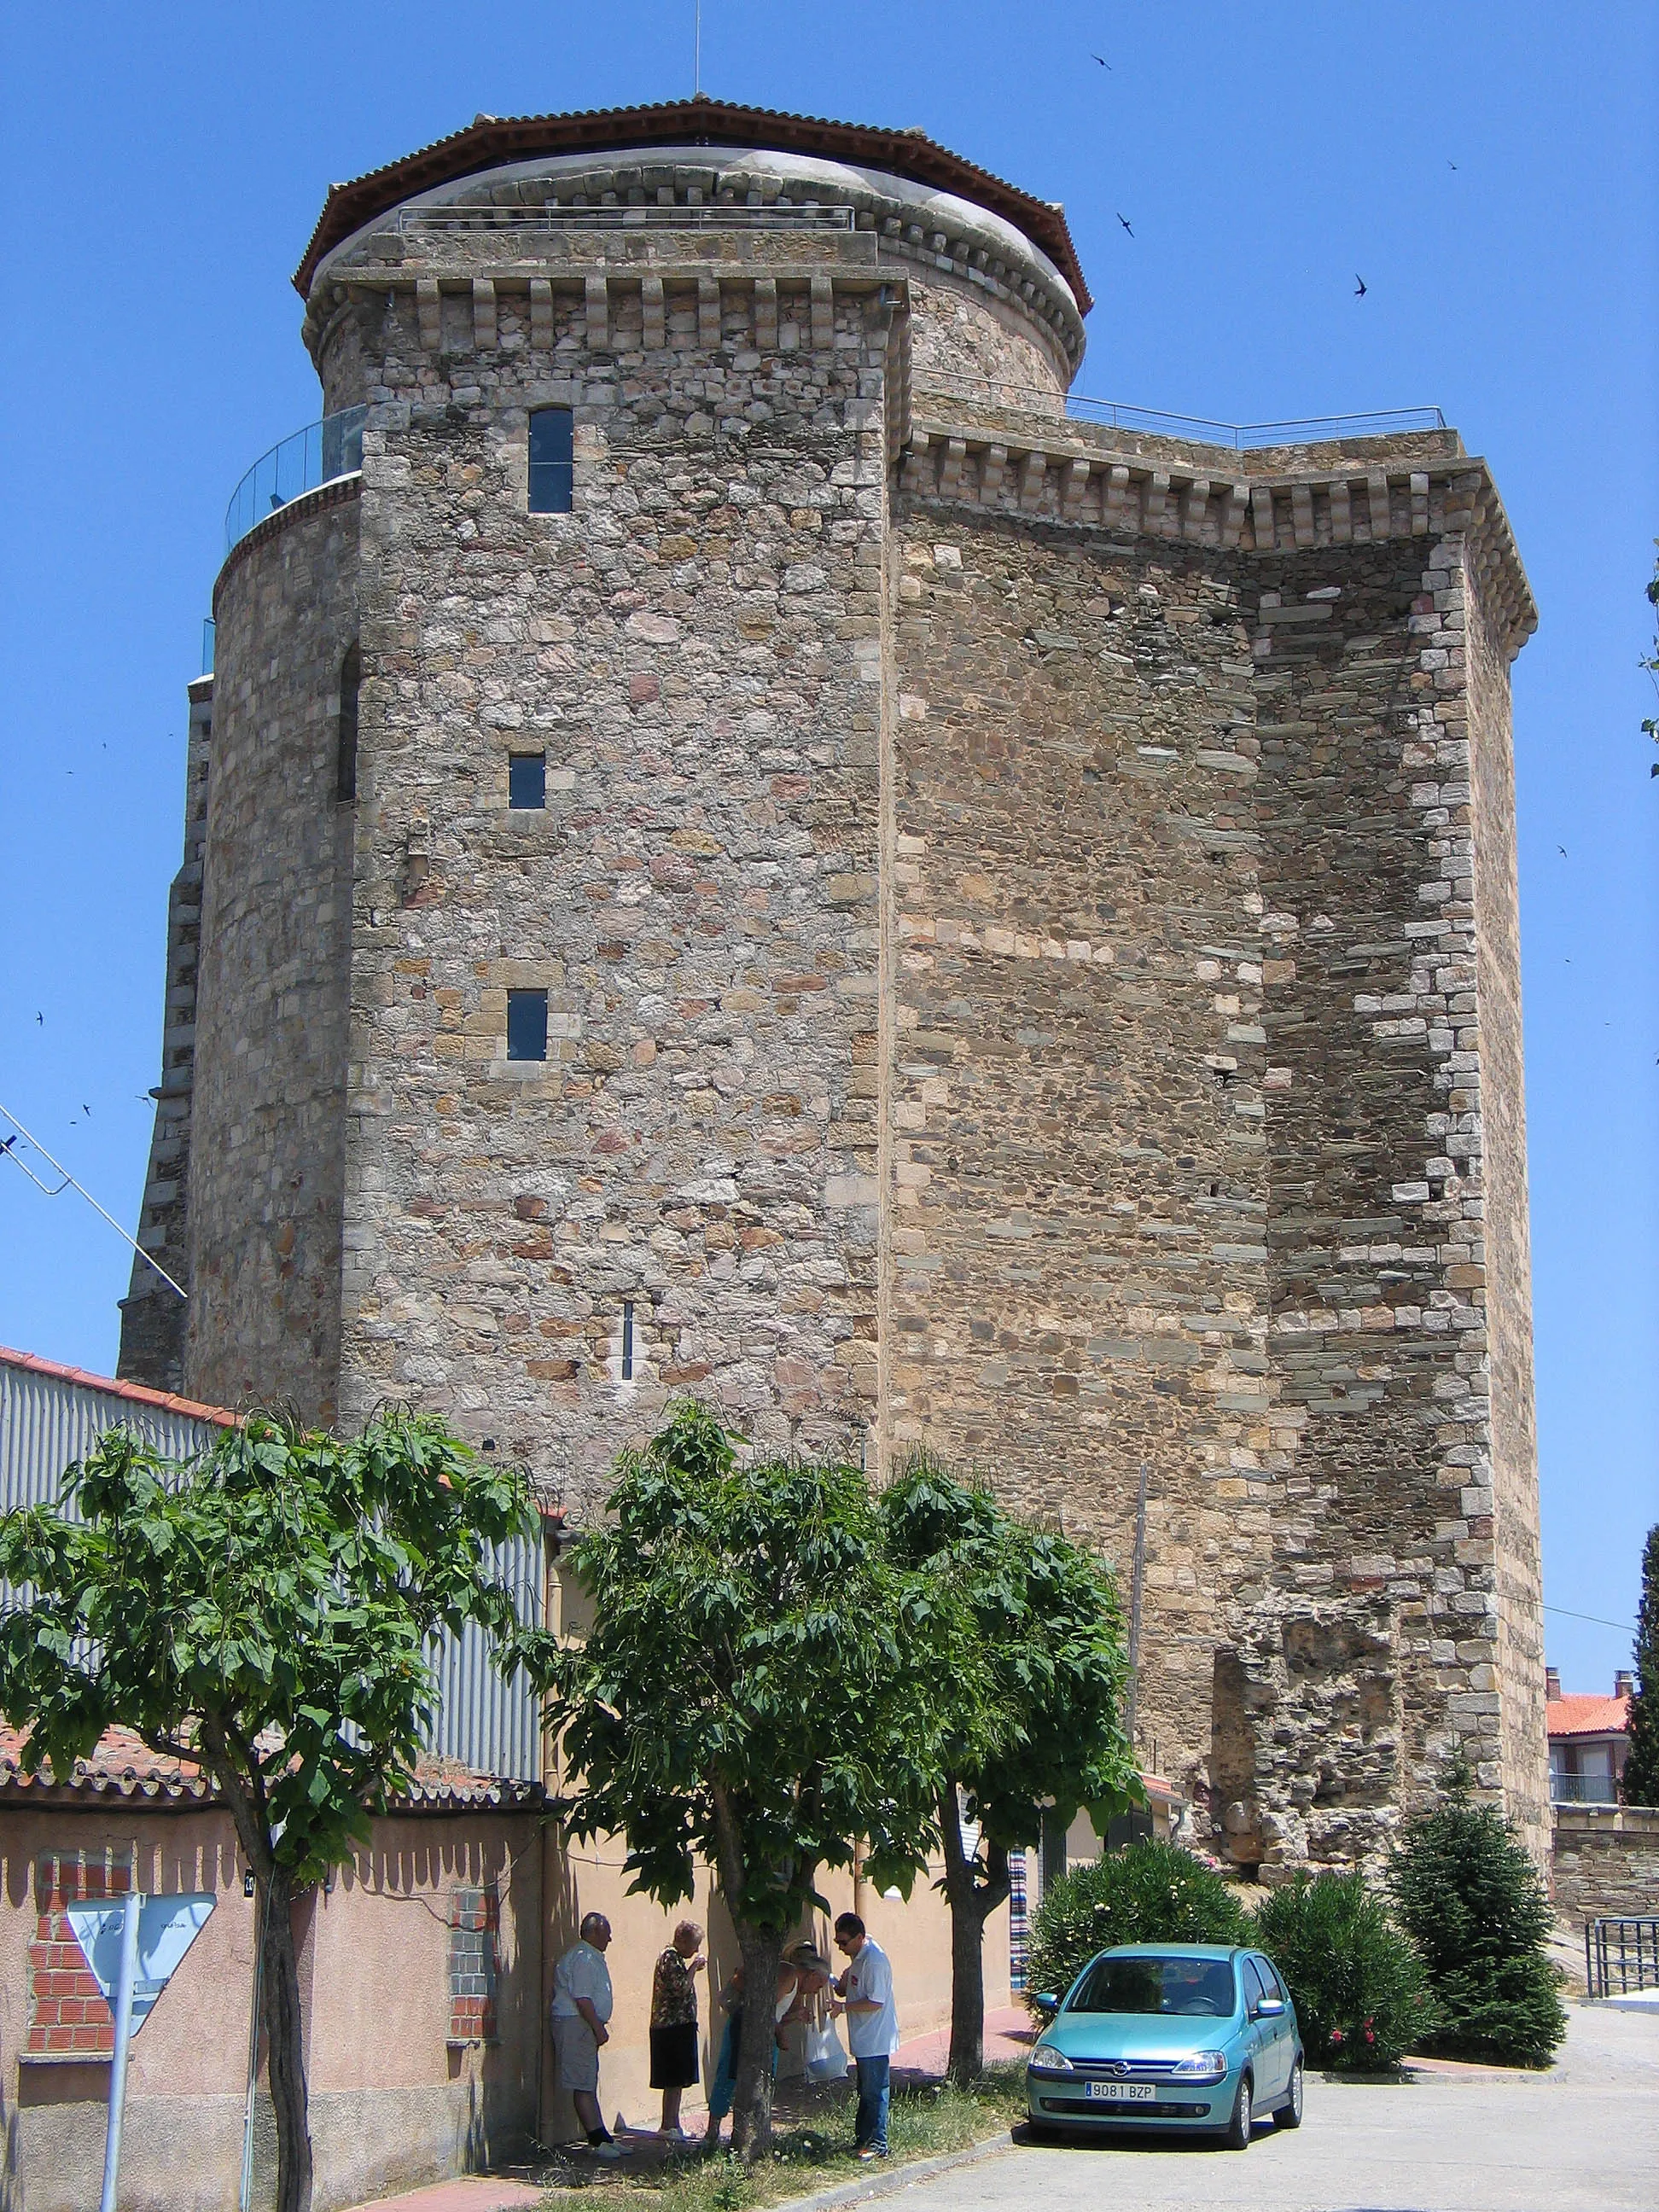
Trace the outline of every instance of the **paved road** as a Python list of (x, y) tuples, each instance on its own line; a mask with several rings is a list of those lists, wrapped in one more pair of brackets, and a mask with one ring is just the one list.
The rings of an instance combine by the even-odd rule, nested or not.
[(905, 2212), (1095, 2212), (1115, 2204), (1182, 2212), (1659, 2212), (1659, 2017), (1574, 2008), (1562, 2061), (1547, 2075), (1441, 2075), (1396, 2087), (1310, 2080), (1303, 2129), (1287, 2135), (1262, 2125), (1245, 2154), (1135, 2142), (1019, 2149), (898, 2192), (892, 2201)]

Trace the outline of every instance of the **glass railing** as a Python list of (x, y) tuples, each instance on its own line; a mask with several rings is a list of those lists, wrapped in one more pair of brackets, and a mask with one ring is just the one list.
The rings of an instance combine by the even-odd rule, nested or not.
[(305, 492), (361, 469), (366, 406), (360, 405), (335, 412), (283, 440), (258, 459), (237, 485), (226, 514), (226, 551), (269, 514), (276, 512)]
[(1617, 1784), (1610, 1775), (1576, 1774), (1554, 1771), (1551, 1777), (1551, 1799), (1554, 1802), (1611, 1804), (1618, 1802)]

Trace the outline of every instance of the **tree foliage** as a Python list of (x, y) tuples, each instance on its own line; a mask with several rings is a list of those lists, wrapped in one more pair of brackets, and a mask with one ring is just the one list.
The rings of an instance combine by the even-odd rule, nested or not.
[[(702, 1405), (680, 1401), (646, 1448), (620, 1456), (606, 1521), (575, 1546), (571, 1566), (592, 1601), (593, 1622), (584, 1643), (547, 1653), (544, 1673), (567, 1783), (560, 1815), (574, 1835), (622, 1835), (634, 1886), (669, 1906), (691, 1895), (696, 1858), (714, 1864), (742, 1948), (748, 1989), (771, 1989), (782, 1943), (816, 1905), (821, 1869), (850, 1864), (861, 1838), (872, 1839), (866, 1869), (876, 1885), (908, 1888), (926, 1859), (941, 1768), (940, 1689), (966, 1666), (971, 1626), (957, 1595), (888, 1558), (880, 1513), (860, 1468), (835, 1462), (769, 1460), (740, 1468), (734, 1439)], [(770, 2141), (771, 2027), (768, 2007), (745, 2007), (733, 2121), (735, 2148), (752, 2158)]]
[(1494, 1808), (1471, 1802), (1466, 1771), (1458, 1770), (1448, 1799), (1409, 1823), (1389, 1876), (1398, 1921), (1417, 1947), (1440, 2018), (1421, 2047), (1446, 2055), (1539, 2068), (1547, 2064), (1565, 2032), (1566, 2017), (1558, 1993), (1560, 1976), (1547, 1954), (1553, 1915), (1538, 1872), (1506, 1822)]
[[(987, 1488), (961, 1482), (928, 1456), (917, 1455), (882, 1499), (891, 1554), (959, 1595), (970, 1610), (973, 1631), (970, 1669), (942, 1686), (945, 1780), (939, 1803), (939, 1828), (954, 1936), (951, 2075), (965, 2085), (981, 2071), (983, 2041), (982, 1929), (987, 1917), (1009, 1894), (1008, 1852), (1039, 1843), (1045, 1808), (1066, 1826), (1085, 1807), (1099, 1826), (1139, 1796), (1139, 1778), (1120, 1717), (1127, 1669), (1115, 1578), (1099, 1559), (1058, 1534), (1033, 1528), (1006, 1511)], [(959, 1808), (979, 1829), (971, 1859), (963, 1847)]]
[(1308, 2059), (1313, 2064), (1341, 2071), (1390, 2069), (1433, 2029), (1438, 2017), (1420, 1960), (1412, 1942), (1393, 1924), (1382, 1903), (1358, 1873), (1328, 1871), (1311, 1877), (1305, 1870), (1267, 1896), (1256, 1916), (1253, 1942), (1271, 1958), (1291, 1990)]
[(1630, 1710), (1629, 1747), (1621, 1786), (1625, 1803), (1659, 1808), (1659, 1524), (1649, 1530), (1644, 1547), (1635, 1648), (1635, 1688)]
[(408, 1789), (434, 1711), (434, 1638), (474, 1621), (494, 1636), (510, 1665), (520, 1633), (511, 1592), (491, 1576), (489, 1548), (532, 1520), (524, 1478), (508, 1467), (485, 1467), (434, 1420), (391, 1412), (350, 1441), (306, 1431), (288, 1419), (255, 1414), (188, 1464), (167, 1463), (128, 1431), (114, 1429), (64, 1477), (63, 1507), (37, 1506), (0, 1519), (0, 1574), (28, 1589), (27, 1606), (0, 1620), (0, 1711), (27, 1734), (23, 1770), (66, 1776), (114, 1724), (133, 1730), (151, 1749), (198, 1764), (218, 1785), (262, 1893), (264, 2008), (279, 2142), (279, 2212), (303, 2212), (310, 2199), (311, 2160), (290, 1901), (368, 1837), (372, 1819)]
[[(1659, 562), (1656, 562), (1655, 573), (1645, 586), (1645, 596), (1655, 615), (1656, 634), (1651, 650), (1643, 654), (1639, 663), (1659, 694)], [(1644, 718), (1641, 726), (1645, 733), (1659, 744), (1659, 714)], [(1659, 762), (1650, 764), (1650, 777), (1659, 776)]]
[(1027, 1978), (1028, 2003), (1040, 1992), (1062, 1996), (1086, 1965), (1102, 1949), (1123, 1944), (1155, 1942), (1237, 1944), (1249, 1941), (1249, 1923), (1231, 1886), (1196, 1856), (1176, 1844), (1152, 1840), (1133, 1843), (1059, 1879), (1045, 1893), (1032, 1918)]

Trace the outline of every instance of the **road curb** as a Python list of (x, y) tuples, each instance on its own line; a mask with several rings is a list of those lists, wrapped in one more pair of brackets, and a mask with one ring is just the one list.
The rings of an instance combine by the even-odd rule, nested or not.
[(1006, 2132), (963, 2149), (886, 2168), (810, 2196), (788, 2199), (768, 2208), (768, 2212), (837, 2212), (837, 2209), (884, 2197), (900, 2189), (988, 2159), (1018, 2148)]

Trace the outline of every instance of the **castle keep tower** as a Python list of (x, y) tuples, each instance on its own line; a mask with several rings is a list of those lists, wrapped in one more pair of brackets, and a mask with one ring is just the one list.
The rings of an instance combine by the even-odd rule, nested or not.
[(200, 979), (179, 970), (145, 1235), (189, 1270), (188, 1332), (173, 1343), (135, 1281), (122, 1369), (222, 1403), (257, 1392), (349, 1424), (394, 1395), (564, 1480), (574, 1517), (596, 1510), (607, 1465), (676, 1388), (697, 1388), (764, 1446), (864, 1451), (880, 1468), (924, 1442), (1130, 1565), (1146, 1467), (1139, 1721), (1145, 1753), (1195, 1796), (1200, 1826), (1245, 1865), (1364, 1856), (1459, 1746), (1540, 1844), (1546, 1782), (1509, 668), (1535, 616), (1489, 471), (1442, 428), (1346, 423), (1274, 446), (1067, 405), (1090, 303), (1062, 216), (925, 139), (697, 102), (474, 126), (331, 194), (296, 278), (326, 415), (298, 487), (257, 477), (216, 589), (217, 672), (194, 696)]

